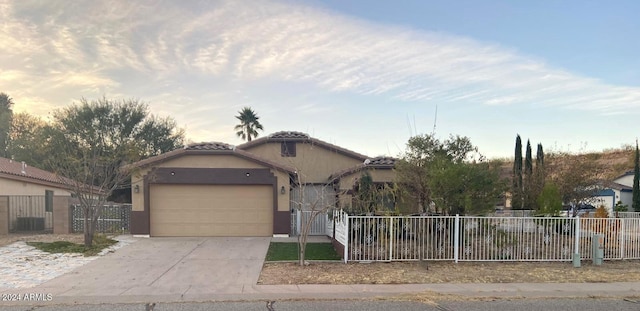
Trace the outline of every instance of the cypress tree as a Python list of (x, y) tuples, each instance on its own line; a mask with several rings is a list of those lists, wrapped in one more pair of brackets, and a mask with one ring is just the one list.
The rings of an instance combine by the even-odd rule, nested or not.
[(523, 209), (522, 184), (522, 145), (519, 133), (516, 138), (515, 149), (514, 164), (513, 168), (512, 195), (512, 209)]
[(634, 175), (632, 191), (632, 206), (635, 212), (640, 212), (640, 153), (638, 147), (638, 141), (636, 140), (635, 162), (634, 169)]
[(523, 196), (523, 204), (524, 208), (529, 209), (533, 209), (535, 204), (535, 199), (536, 199), (533, 195), (533, 169), (532, 150), (531, 145), (529, 140), (527, 140), (526, 150), (525, 154), (524, 171)]
[(541, 207), (538, 204), (538, 198), (544, 188), (546, 176), (546, 172), (544, 166), (544, 153), (542, 144), (539, 143), (537, 146), (536, 156), (536, 160), (531, 189), (532, 195), (531, 194), (532, 200), (535, 203), (534, 208), (537, 209)]
[(540, 142), (537, 146), (536, 161), (536, 169), (541, 168), (539, 169), (543, 168), (544, 164), (544, 154), (543, 147), (541, 143)]

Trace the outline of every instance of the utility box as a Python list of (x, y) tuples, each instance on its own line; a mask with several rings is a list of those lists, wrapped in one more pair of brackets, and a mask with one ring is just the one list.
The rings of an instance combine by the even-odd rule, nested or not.
[(602, 265), (604, 257), (604, 235), (602, 234), (594, 234), (592, 237), (592, 256), (593, 264), (596, 265)]

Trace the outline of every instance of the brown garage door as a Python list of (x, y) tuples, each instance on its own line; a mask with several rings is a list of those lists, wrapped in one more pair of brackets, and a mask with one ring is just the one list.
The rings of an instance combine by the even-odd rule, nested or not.
[(261, 186), (245, 185), (239, 186), (217, 185), (161, 185), (152, 185), (150, 189), (150, 236), (271, 236), (273, 231), (273, 191), (271, 186)]

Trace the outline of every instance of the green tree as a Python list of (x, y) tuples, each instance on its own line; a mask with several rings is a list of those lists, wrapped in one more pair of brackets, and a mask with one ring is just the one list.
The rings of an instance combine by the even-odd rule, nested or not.
[(471, 143), (468, 137), (450, 136), (448, 140), (440, 141), (432, 135), (419, 135), (409, 139), (406, 152), (396, 167), (398, 186), (406, 188), (405, 192), (413, 195), (421, 212), (427, 212), (432, 202), (436, 212), (450, 214), (482, 213), (493, 208), (503, 188), (499, 180), (497, 166), (490, 165)]
[(517, 135), (516, 139), (514, 161), (512, 177), (511, 197), (511, 201), (512, 209), (523, 209), (523, 182), (522, 167), (523, 163), (522, 156), (522, 145), (520, 135)]
[(48, 139), (46, 133), (47, 123), (40, 118), (26, 113), (18, 113), (13, 116), (11, 130), (9, 137), (9, 142), (7, 148), (8, 152), (14, 160), (27, 162), (32, 166), (48, 170), (46, 161), (49, 157), (47, 150)]
[(636, 144), (634, 168), (634, 176), (632, 190), (632, 206), (634, 211), (640, 212), (640, 152), (638, 148), (638, 143), (636, 139)]
[(96, 224), (101, 212), (101, 207), (114, 190), (128, 185), (131, 176), (125, 165), (150, 155), (175, 149), (183, 144), (183, 131), (176, 128), (166, 129), (176, 124), (170, 119), (159, 119), (149, 115), (147, 105), (134, 100), (115, 101), (104, 98), (94, 101), (83, 100), (53, 113), (53, 122), (46, 129), (50, 159), (48, 163), (52, 170), (61, 176), (60, 180), (70, 187), (79, 200), (85, 217), (84, 228), (84, 240), (86, 246), (91, 246)]
[(550, 182), (546, 183), (537, 199), (537, 203), (539, 208), (537, 214), (542, 215), (558, 216), (562, 208), (562, 197), (558, 188), (554, 183)]
[(234, 129), (238, 132), (236, 132), (237, 136), (249, 142), (254, 138), (258, 137), (258, 130), (263, 130), (263, 126), (259, 123), (259, 118), (255, 112), (249, 107), (244, 107), (239, 113), (236, 117), (240, 122), (240, 124), (236, 125)]
[(12, 117), (12, 111), (13, 101), (8, 95), (4, 93), (0, 93), (0, 157), (8, 158), (10, 155), (8, 152), (9, 135), (11, 131)]

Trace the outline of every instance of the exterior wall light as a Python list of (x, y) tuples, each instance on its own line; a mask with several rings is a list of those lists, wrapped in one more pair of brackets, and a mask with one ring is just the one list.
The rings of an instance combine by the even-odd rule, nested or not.
[(280, 192), (281, 194), (285, 194), (286, 192), (285, 187), (283, 186), (281, 186)]
[(135, 193), (139, 193), (140, 192), (140, 188), (139, 185), (135, 185), (134, 187), (134, 191)]

